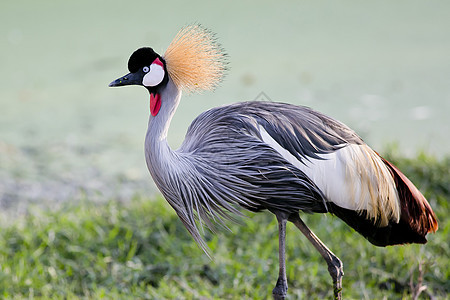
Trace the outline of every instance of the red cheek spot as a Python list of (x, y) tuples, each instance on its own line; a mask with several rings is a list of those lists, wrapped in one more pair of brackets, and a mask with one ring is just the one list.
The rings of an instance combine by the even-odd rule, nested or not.
[(159, 58), (156, 58), (152, 63), (152, 64), (156, 64), (161, 66), (162, 68), (163, 66), (163, 64)]

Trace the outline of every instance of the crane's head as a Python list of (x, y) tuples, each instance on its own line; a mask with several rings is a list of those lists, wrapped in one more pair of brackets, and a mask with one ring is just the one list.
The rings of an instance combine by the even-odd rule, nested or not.
[(204, 90), (212, 90), (219, 84), (223, 77), (226, 69), (227, 61), (227, 57), (220, 45), (216, 40), (213, 33), (198, 24), (185, 26), (176, 36), (162, 57), (152, 49), (147, 47), (136, 50), (131, 56), (128, 62), (128, 68), (130, 73), (110, 83), (109, 87), (115, 87), (129, 85), (141, 85), (147, 88), (150, 93), (150, 109), (153, 116), (157, 115), (162, 104), (161, 91), (171, 79), (179, 89), (189, 92), (198, 92)]
[(152, 116), (156, 116), (161, 106), (160, 88), (166, 85), (168, 80), (168, 76), (166, 67), (165, 60), (151, 48), (146, 47), (136, 50), (130, 57), (128, 63), (129, 74), (119, 78), (109, 84), (110, 87), (116, 87), (130, 85), (141, 85), (147, 88), (150, 93), (150, 108)]

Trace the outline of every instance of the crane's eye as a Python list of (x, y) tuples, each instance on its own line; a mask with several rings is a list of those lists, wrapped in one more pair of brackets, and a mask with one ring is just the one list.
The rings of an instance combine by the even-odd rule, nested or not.
[(145, 66), (143, 68), (143, 72), (145, 73), (149, 72), (150, 68), (149, 70), (149, 67)]

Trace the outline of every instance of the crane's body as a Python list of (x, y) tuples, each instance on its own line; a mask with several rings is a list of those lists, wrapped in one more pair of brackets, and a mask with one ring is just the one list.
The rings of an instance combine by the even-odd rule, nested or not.
[[(308, 108), (283, 103), (265, 102), (243, 102), (211, 109), (198, 116), (188, 129), (185, 140), (178, 150), (172, 150), (167, 143), (167, 134), (171, 119), (179, 103), (183, 89), (212, 88), (220, 77), (222, 63), (218, 57), (220, 50), (201, 27), (196, 25), (181, 32), (171, 45), (163, 58), (149, 48), (140, 48), (130, 57), (129, 68), (131, 73), (113, 82), (111, 86), (134, 84), (144, 85), (150, 92), (150, 116), (145, 143), (145, 154), (148, 168), (157, 186), (199, 245), (207, 250), (197, 226), (203, 223), (210, 227), (215, 223), (239, 213), (239, 207), (256, 212), (266, 209), (274, 213), (279, 221), (280, 264), (279, 277), (273, 294), (276, 299), (284, 299), (287, 291), (284, 250), (286, 221), (291, 221), (300, 229), (326, 260), (330, 274), (333, 278), (335, 295), (339, 300), (341, 293), (342, 263), (306, 226), (299, 217), (299, 212), (316, 213), (332, 213), (339, 217), (374, 244), (380, 246), (410, 243), (426, 243), (426, 233), (437, 230), (437, 223), (433, 211), (424, 197), (410, 181), (394, 166), (385, 160), (363, 142), (357, 134), (345, 125), (325, 115)], [(209, 64), (210, 69), (193, 71), (194, 75), (185, 75), (189, 69), (184, 63), (182, 55), (190, 55), (186, 47), (195, 48), (200, 30), (202, 35), (200, 47), (207, 45), (206, 60), (193, 62), (198, 69), (203, 66), (199, 63)], [(182, 43), (188, 44), (183, 51), (176, 51)], [(192, 57), (200, 50), (193, 48)]]

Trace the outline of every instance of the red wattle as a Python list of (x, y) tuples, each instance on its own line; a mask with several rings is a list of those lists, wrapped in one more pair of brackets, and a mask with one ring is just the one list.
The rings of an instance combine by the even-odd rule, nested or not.
[(150, 111), (152, 116), (156, 116), (158, 113), (160, 109), (161, 105), (161, 98), (160, 94), (156, 93), (155, 94), (151, 93), (150, 94)]

